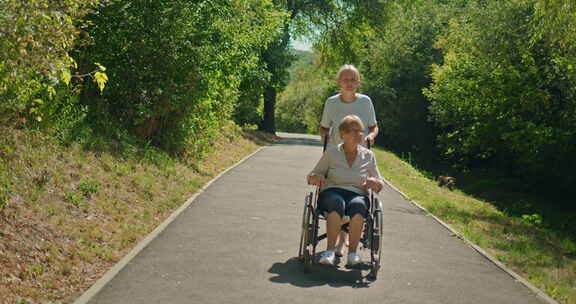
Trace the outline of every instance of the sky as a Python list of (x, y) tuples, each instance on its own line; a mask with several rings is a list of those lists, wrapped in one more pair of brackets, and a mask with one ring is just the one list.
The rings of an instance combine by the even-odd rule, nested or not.
[(311, 49), (311, 45), (309, 42), (302, 40), (292, 40), (292, 45), (295, 49), (300, 50), (310, 51)]

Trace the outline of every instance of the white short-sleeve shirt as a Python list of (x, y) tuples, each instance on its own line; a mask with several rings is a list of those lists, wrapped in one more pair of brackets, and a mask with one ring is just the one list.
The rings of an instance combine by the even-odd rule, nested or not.
[(357, 146), (358, 154), (352, 165), (349, 165), (343, 148), (343, 143), (337, 146), (328, 148), (316, 165), (310, 174), (317, 174), (326, 176), (326, 184), (324, 189), (333, 187), (355, 192), (365, 196), (368, 192), (363, 186), (369, 176), (375, 178), (382, 180), (375, 158), (374, 152), (362, 146)]
[(368, 128), (377, 125), (375, 112), (373, 104), (369, 96), (357, 93), (355, 101), (348, 103), (342, 101), (339, 94), (330, 97), (326, 100), (321, 121), (321, 126), (325, 128), (331, 128), (330, 137), (328, 145), (333, 147), (342, 142), (338, 128), (341, 120), (348, 115), (357, 115), (362, 121), (365, 127), (365, 135), (368, 135)]

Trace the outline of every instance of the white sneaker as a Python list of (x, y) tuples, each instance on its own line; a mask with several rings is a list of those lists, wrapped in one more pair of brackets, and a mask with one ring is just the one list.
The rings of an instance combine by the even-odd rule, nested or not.
[(355, 265), (361, 263), (362, 263), (361, 257), (357, 254), (354, 252), (352, 252), (348, 254), (347, 259), (347, 265)]
[(331, 250), (327, 250), (322, 253), (320, 258), (319, 261), (320, 264), (331, 265), (333, 265), (335, 257), (335, 252)]

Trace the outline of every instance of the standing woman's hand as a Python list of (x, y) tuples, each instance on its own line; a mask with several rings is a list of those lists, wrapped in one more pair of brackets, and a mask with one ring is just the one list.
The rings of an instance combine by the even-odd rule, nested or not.
[(365, 139), (367, 142), (370, 141), (370, 145), (374, 147), (375, 139), (379, 133), (379, 129), (377, 125), (373, 125), (375, 126), (368, 127), (368, 134)]
[(367, 135), (365, 138), (365, 140), (368, 144), (369, 141), (370, 146), (374, 146), (375, 139), (374, 139), (373, 135), (369, 134), (371, 135)]
[(323, 175), (315, 174), (311, 174), (307, 176), (307, 182), (309, 185), (313, 185), (318, 186), (321, 188), (323, 188), (325, 184), (325, 178)]
[(329, 132), (330, 132), (330, 128), (327, 128), (320, 126), (320, 130), (321, 144), (325, 144), (328, 140)]

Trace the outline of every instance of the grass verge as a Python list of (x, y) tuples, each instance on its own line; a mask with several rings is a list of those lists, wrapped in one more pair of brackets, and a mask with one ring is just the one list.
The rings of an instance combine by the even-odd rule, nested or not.
[(0, 127), (0, 228), (0, 303), (70, 303), (98, 279), (139, 241), (150, 232), (204, 184), (217, 174), (263, 145), (271, 143), (275, 138), (253, 131), (242, 131), (231, 124), (215, 143), (213, 151), (201, 160), (177, 160), (151, 148), (124, 156), (100, 151), (88, 151), (77, 145), (63, 146), (43, 133)]
[(508, 267), (561, 303), (576, 303), (576, 241), (574, 235), (542, 226), (537, 215), (516, 216), (503, 212), (490, 203), (470, 196), (457, 189), (453, 191), (438, 187), (434, 179), (428, 173), (419, 171), (389, 152), (376, 148), (377, 159), (382, 175), (414, 201), (450, 225), (468, 239), (481, 247)]

